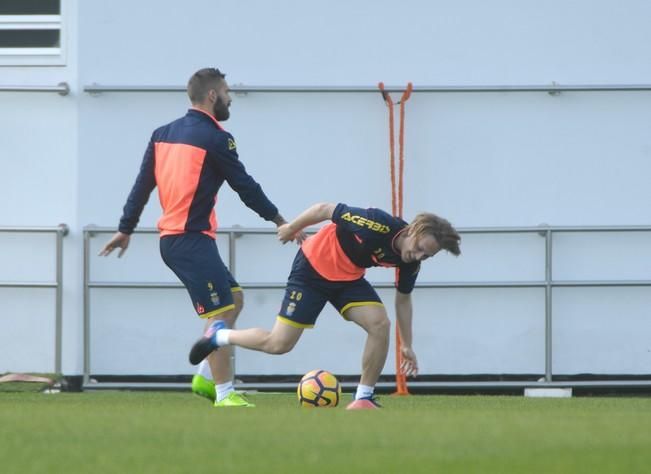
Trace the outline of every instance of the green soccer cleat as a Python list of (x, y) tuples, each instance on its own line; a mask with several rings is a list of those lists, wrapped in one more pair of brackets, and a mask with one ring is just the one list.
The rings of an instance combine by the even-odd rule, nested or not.
[(241, 394), (233, 390), (226, 398), (219, 402), (215, 401), (214, 406), (219, 408), (228, 407), (255, 407), (255, 404), (251, 403)]
[(208, 399), (213, 402), (215, 401), (216, 397), (216, 391), (215, 386), (212, 380), (209, 380), (199, 374), (195, 374), (192, 379), (192, 392), (197, 395)]

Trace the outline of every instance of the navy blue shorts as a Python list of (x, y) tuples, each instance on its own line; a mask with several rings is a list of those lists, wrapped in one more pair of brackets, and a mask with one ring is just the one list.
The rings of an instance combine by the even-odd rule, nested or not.
[(163, 261), (177, 276), (186, 288), (198, 315), (202, 318), (211, 318), (234, 308), (232, 293), (241, 289), (223, 262), (219, 254), (215, 240), (204, 234), (196, 232), (165, 236), (160, 239), (160, 251)]
[(327, 280), (317, 273), (306, 258), (300, 249), (296, 256), (289, 276), (284, 298), (278, 317), (280, 321), (295, 327), (304, 328), (312, 328), (316, 321), (326, 302), (330, 302), (345, 319), (345, 311), (354, 306), (383, 305), (377, 293), (367, 280), (363, 278), (352, 281), (333, 281)]

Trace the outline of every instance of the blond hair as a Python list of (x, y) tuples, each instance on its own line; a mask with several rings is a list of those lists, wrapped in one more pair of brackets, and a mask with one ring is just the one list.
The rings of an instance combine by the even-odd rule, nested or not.
[(416, 236), (425, 235), (430, 235), (434, 237), (441, 248), (458, 257), (461, 253), (459, 245), (461, 238), (455, 228), (445, 219), (431, 213), (419, 213), (408, 226), (408, 233)]

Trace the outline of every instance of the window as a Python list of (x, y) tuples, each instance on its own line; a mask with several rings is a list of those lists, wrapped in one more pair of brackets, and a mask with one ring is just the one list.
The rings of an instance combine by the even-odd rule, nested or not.
[(62, 0), (0, 0), (0, 65), (51, 65), (64, 64), (62, 41), (63, 37), (61, 6)]

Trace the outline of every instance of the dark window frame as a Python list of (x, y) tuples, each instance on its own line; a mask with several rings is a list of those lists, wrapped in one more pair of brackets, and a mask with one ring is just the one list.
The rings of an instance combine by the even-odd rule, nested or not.
[[(64, 25), (66, 0), (16, 0), (11, 5), (5, 4), (5, 9), (0, 11), (0, 66), (65, 65), (65, 30)], [(35, 14), (29, 12), (42, 11), (51, 12), (53, 6), (57, 8), (59, 14)], [(2, 14), (1, 11), (21, 14)], [(22, 14), (18, 8), (25, 7)], [(31, 36), (29, 32), (34, 32)]]

